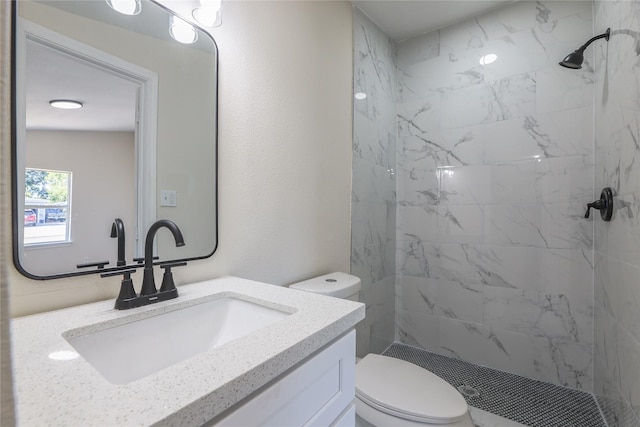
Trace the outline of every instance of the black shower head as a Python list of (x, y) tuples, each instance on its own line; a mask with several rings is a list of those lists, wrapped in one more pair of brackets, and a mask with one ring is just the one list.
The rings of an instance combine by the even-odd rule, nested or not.
[(578, 49), (565, 57), (559, 64), (564, 67), (574, 69), (580, 69), (584, 59), (583, 52), (585, 51), (582, 49)]
[(588, 41), (582, 46), (578, 49), (566, 56), (559, 64), (564, 67), (572, 69), (581, 69), (584, 58), (583, 54), (586, 48), (594, 41), (601, 38), (605, 38), (608, 42), (610, 35), (610, 27), (602, 34), (594, 37)]

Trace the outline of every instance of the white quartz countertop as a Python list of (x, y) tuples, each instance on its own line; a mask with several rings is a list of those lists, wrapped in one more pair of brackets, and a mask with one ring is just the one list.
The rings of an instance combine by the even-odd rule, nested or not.
[[(176, 299), (123, 311), (113, 310), (113, 299), (12, 320), (12, 350), (17, 413), (19, 426), (63, 425), (68, 426), (117, 426), (140, 425), (199, 426), (215, 417), (355, 326), (365, 315), (364, 304), (313, 294), (234, 277), (216, 279), (178, 287), (180, 296)], [(266, 327), (218, 347), (206, 351), (146, 377), (123, 385), (114, 385), (105, 379), (81, 357), (71, 360), (53, 360), (48, 357), (53, 352), (75, 350), (61, 335), (68, 330), (132, 316), (131, 321), (151, 310), (163, 311), (170, 307), (214, 294), (226, 292), (243, 295), (276, 308), (289, 307), (294, 313)]]

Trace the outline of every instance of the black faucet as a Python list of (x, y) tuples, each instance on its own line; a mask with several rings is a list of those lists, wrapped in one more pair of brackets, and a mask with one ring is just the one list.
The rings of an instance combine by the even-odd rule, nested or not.
[(117, 238), (117, 266), (122, 266), (126, 265), (125, 252), (125, 232), (123, 220), (117, 217), (112, 224), (110, 238)]
[[(118, 275), (123, 275), (120, 292), (115, 302), (115, 308), (120, 310), (133, 308), (171, 299), (177, 298), (178, 293), (173, 280), (171, 268), (186, 265), (186, 262), (182, 262), (178, 261), (161, 263), (161, 268), (165, 269), (165, 272), (161, 289), (158, 291), (155, 286), (153, 266), (153, 260), (158, 257), (153, 257), (153, 243), (156, 232), (162, 227), (166, 227), (172, 232), (177, 248), (185, 245), (182, 233), (174, 222), (164, 219), (155, 222), (149, 229), (146, 237), (145, 246), (144, 268), (142, 289), (138, 296), (135, 292), (131, 276), (136, 270), (136, 266), (128, 268), (126, 267), (100, 274), (102, 278)], [(117, 229), (116, 219), (113, 225)]]
[(167, 228), (172, 232), (177, 248), (185, 245), (183, 237), (181, 232), (177, 225), (171, 220), (163, 219), (155, 222), (148, 230), (145, 242), (145, 258), (142, 288), (140, 294), (142, 296), (151, 295), (157, 293), (155, 285), (153, 265), (153, 243), (156, 232), (163, 227)]

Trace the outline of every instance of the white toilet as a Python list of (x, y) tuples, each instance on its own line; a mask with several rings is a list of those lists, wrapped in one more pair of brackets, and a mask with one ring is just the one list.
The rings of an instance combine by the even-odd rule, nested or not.
[[(356, 425), (382, 427), (392, 426), (396, 427), (420, 427), (437, 426), (460, 427), (474, 427), (465, 399), (454, 387), (436, 375), (414, 364), (393, 358), (374, 354), (369, 354), (356, 364)], [(359, 278), (348, 274), (338, 272), (321, 276), (290, 285), (290, 288), (357, 301), (361, 283)]]

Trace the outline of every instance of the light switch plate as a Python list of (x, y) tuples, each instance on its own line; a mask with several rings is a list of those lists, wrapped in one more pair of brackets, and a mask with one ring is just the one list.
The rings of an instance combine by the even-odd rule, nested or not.
[(161, 201), (160, 205), (164, 207), (176, 207), (177, 205), (177, 192), (174, 190), (161, 190)]

